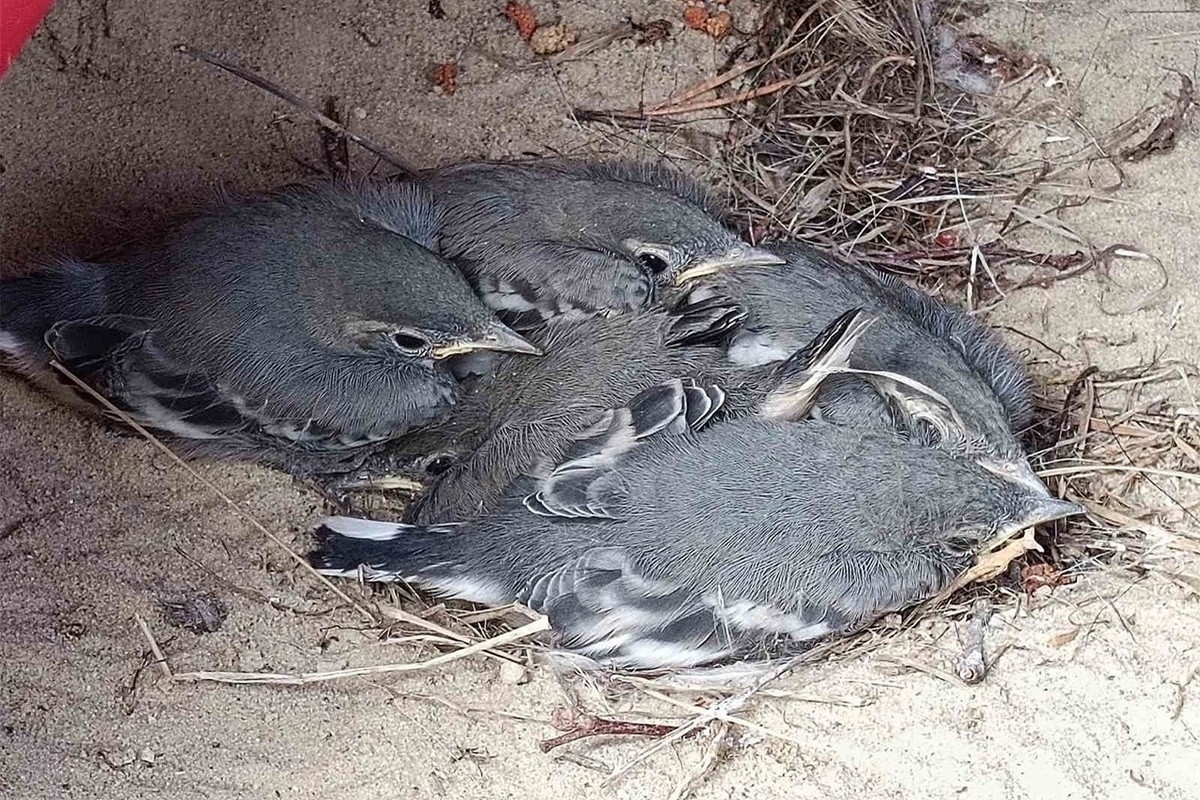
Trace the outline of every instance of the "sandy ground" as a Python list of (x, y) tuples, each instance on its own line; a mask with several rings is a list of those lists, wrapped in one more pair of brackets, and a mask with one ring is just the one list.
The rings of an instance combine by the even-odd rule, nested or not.
[[(552, 798), (575, 797), (663, 798), (700, 760), (702, 743), (669, 748), (610, 789), (600, 773), (539, 753), (536, 742), (554, 733), (546, 721), (565, 695), (546, 674), (514, 686), (492, 661), (469, 660), (429, 673), (290, 689), (170, 684), (149, 668), (134, 615), (146, 618), (176, 669), (305, 671), (410, 659), (420, 654), (376, 639), (211, 494), (139, 440), (116, 436), (2, 375), (0, 398), (0, 797)], [(356, 129), (420, 163), (580, 148), (594, 136), (567, 121), (567, 105), (622, 107), (670, 93), (712, 73), (728, 49), (690, 31), (652, 48), (620, 44), (556, 70), (512, 71), (478, 54), (476, 43), (514, 59), (524, 57), (495, 0), (446, 0), (446, 20), (431, 20), (423, 4), (375, 0), (209, 3), (63, 0), (0, 86), (3, 268), (14, 271), (55, 250), (102, 246), (217, 186), (264, 187), (300, 175), (271, 124), (290, 110), (257, 91), (170, 52), (178, 42), (233, 53), (312, 100), (335, 93), (351, 101)], [(1154, 572), (1105, 574), (1009, 608), (993, 620), (989, 645), (1000, 656), (988, 680), (975, 688), (936, 675), (953, 670), (960, 630), (935, 619), (864, 658), (806, 669), (787, 682), (798, 693), (852, 703), (760, 702), (752, 718), (791, 740), (747, 736), (696, 795), (703, 798), (832, 798), (899, 797), (1198, 798), (1200, 607), (1195, 596)], [(1126, 365), (1157, 352), (1195, 362), (1200, 336), (1198, 301), (1200, 138), (1190, 133), (1175, 153), (1132, 168), (1120, 201), (1077, 211), (1072, 220), (1101, 242), (1127, 242), (1158, 255), (1171, 279), (1169, 290), (1146, 309), (1113, 315), (1112, 292), (1090, 278), (1010, 297), (994, 320), (1032, 333), (1079, 362)], [(1092, 3), (998, 2), (979, 25), (998, 38), (1017, 39), (1048, 55), (1075, 91), (1080, 118), (1103, 128), (1175, 84), (1166, 67), (1192, 73), (1198, 52), (1194, 20), (1166, 0), (1119, 0), (1096, 12)], [(199, 470), (273, 530), (299, 543), (321, 504), (285, 477), (251, 467), (202, 465)], [(222, 630), (204, 636), (168, 627), (152, 599), (156, 591), (210, 590), (229, 606)], [(677, 1), (538, 4), (587, 34), (602, 31), (626, 16), (679, 19)], [(447, 59), (461, 61), (460, 90), (451, 98), (430, 92), (425, 69)], [(612, 766), (634, 755), (640, 743), (604, 741), (570, 748)], [(310, 126), (299, 119), (279, 123), (296, 152), (315, 158)], [(1137, 265), (1121, 265), (1128, 303), (1138, 305)], [(733, 0), (734, 15), (747, 20), (753, 7)], [(1195, 576), (1194, 561), (1171, 565)], [(1047, 133), (1071, 132), (1051, 119)]]

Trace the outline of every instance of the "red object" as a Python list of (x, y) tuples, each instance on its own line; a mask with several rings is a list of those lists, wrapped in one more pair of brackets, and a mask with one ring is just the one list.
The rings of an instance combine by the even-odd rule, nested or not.
[(53, 0), (0, 0), (0, 78), (4, 75), (12, 61), (16, 58), (21, 49), (53, 4)]

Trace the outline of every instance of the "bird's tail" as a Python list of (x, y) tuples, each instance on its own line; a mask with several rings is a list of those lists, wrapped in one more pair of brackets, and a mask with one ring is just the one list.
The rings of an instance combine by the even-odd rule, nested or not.
[(326, 576), (360, 577), (370, 581), (405, 581), (442, 595), (491, 604), (501, 604), (514, 600), (515, 591), (487, 575), (480, 565), (469, 564), (475, 559), (465, 558), (471, 548), (471, 536), (459, 525), (420, 526), (347, 517), (331, 517), (322, 521), (315, 531), (316, 545), (307, 555), (310, 566)]
[(26, 371), (43, 371), (52, 354), (43, 337), (57, 321), (97, 317), (107, 313), (105, 270), (87, 262), (70, 259), (61, 262), (39, 273), (0, 282), (0, 360), (10, 361), (19, 369)]

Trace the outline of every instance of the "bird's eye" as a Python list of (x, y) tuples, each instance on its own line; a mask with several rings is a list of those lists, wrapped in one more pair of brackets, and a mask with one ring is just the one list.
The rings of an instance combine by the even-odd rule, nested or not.
[(663, 273), (669, 269), (669, 265), (666, 259), (660, 254), (648, 251), (640, 251), (636, 256), (640, 264), (648, 270), (651, 274), (656, 275)]
[(424, 472), (429, 476), (438, 476), (448, 471), (455, 461), (450, 455), (444, 454), (438, 454), (427, 460), (424, 466)]
[(429, 342), (420, 336), (410, 331), (398, 331), (391, 334), (392, 340), (396, 347), (407, 353), (418, 354), (425, 352), (429, 347)]

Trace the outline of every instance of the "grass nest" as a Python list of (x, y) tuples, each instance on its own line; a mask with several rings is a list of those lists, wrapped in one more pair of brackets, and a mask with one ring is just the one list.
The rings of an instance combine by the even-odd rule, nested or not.
[[(710, 178), (726, 190), (734, 219), (754, 241), (796, 238), (964, 298), (969, 310), (980, 311), (1019, 287), (1049, 284), (1093, 270), (1102, 275), (1116, 258), (1150, 259), (1129, 246), (1097, 247), (1070, 228), (1059, 213), (1120, 189), (1126, 164), (1172, 148), (1194, 107), (1191, 80), (1181, 75), (1178, 95), (1152, 103), (1104, 133), (1087, 130), (1064, 108), (1067, 90), (1051, 65), (1019, 48), (961, 31), (963, 20), (982, 11), (977, 4), (898, 0), (776, 0), (763, 10), (759, 31), (709, 80), (658, 103), (624, 111), (575, 110), (575, 118), (628, 134), (684, 132), (695, 123), (712, 128), (712, 113), (723, 115), (719, 146), (704, 154)], [(974, 571), (935, 601), (972, 617), (979, 641), (966, 649), (980, 660), (961, 680), (983, 677), (981, 602), (1070, 582), (1077, 573), (1102, 565), (1157, 573), (1199, 594), (1196, 578), (1171, 570), (1170, 554), (1200, 554), (1200, 541), (1168, 529), (1194, 522), (1195, 481), (1200, 477), (1200, 408), (1191, 387), (1196, 365), (1160, 362), (1112, 372), (1069, 363), (1058, 351), (1037, 342), (1045, 355), (1032, 363), (1041, 380), (1037, 419), (1028, 435), (1034, 464), (1054, 491), (1088, 505), (1090, 518), (1014, 543), (998, 543)], [(528, 662), (531, 637), (545, 630), (545, 619), (508, 618), (515, 610), (479, 611), (436, 605), (405, 611), (394, 588), (375, 590), (370, 610), (321, 579), (388, 639), (433, 645), (443, 652), (423, 662), (298, 675), (174, 673), (172, 679), (291, 685), (435, 667), (464, 655), (482, 654), (510, 665)], [(708, 769), (717, 762), (729, 726), (765, 733), (736, 714), (755, 693), (780, 693), (763, 687), (792, 666), (784, 663), (748, 689), (715, 702), (679, 702), (638, 676), (613, 676), (671, 707), (687, 722), (641, 730), (599, 717), (563, 722), (564, 736), (542, 743), (547, 751), (568, 740), (608, 732), (662, 737), (623, 767), (607, 771), (612, 781), (653, 751), (714, 721), (724, 728), (712, 739)], [(858, 654), (921, 618), (928, 604), (846, 641), (824, 644), (808, 657)], [(1051, 113), (1079, 136), (1049, 136), (1035, 124)], [(686, 797), (696, 786), (689, 778), (672, 796)], [(816, 699), (853, 705), (854, 698)]]

